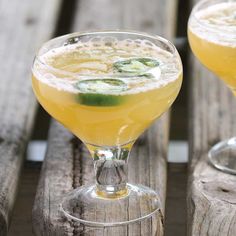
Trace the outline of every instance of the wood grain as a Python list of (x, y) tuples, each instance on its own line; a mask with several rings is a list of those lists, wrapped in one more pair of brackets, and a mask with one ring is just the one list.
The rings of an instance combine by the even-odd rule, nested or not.
[(39, 45), (51, 36), (55, 28), (57, 12), (60, 1), (56, 0), (50, 1), (36, 1), (24, 0), (20, 1), (14, 0), (2, 0), (0, 3), (0, 17), (1, 21), (0, 34), (0, 58), (1, 64), (0, 103), (0, 196), (0, 235), (6, 235), (8, 228), (12, 210), (15, 199), (20, 172), (23, 160), (23, 156), (27, 140), (30, 134), (36, 107), (36, 103), (32, 91), (30, 84), (30, 66), (32, 62), (34, 54)]
[(224, 173), (213, 168), (207, 162), (207, 153), (211, 146), (219, 141), (230, 137), (236, 134), (236, 124), (235, 120), (236, 114), (236, 100), (224, 83), (214, 76), (201, 65), (191, 54), (190, 66), (191, 65), (189, 78), (190, 80), (190, 89), (189, 96), (190, 100), (189, 109), (189, 154), (190, 158), (188, 188), (187, 205), (188, 203), (188, 235), (197, 236), (219, 236), (226, 235), (231, 236), (236, 235), (236, 193), (235, 188), (236, 176)]
[[(155, 220), (123, 227), (104, 229), (96, 229), (85, 227), (64, 219), (58, 209), (58, 203), (64, 193), (78, 186), (93, 182), (94, 178), (93, 174), (93, 164), (91, 158), (87, 158), (88, 153), (84, 146), (59, 124), (53, 123), (50, 131), (48, 151), (43, 165), (42, 172), (33, 211), (33, 227), (36, 235), (106, 235), (123, 236), (127, 235), (131, 236), (146, 235), (163, 235), (163, 217), (165, 206), (166, 178), (166, 159), (168, 139), (168, 126), (169, 128), (168, 114), (166, 114), (156, 123), (140, 138), (132, 152), (129, 165), (129, 181), (146, 185), (158, 191), (160, 195), (161, 211), (162, 216), (158, 216)], [(152, 0), (147, 4), (141, 0), (116, 1), (106, 0), (81, 0), (77, 6), (74, 21), (72, 28), (75, 31), (94, 29), (106, 29), (127, 28), (160, 34), (169, 38), (173, 36), (175, 31), (176, 1)]]

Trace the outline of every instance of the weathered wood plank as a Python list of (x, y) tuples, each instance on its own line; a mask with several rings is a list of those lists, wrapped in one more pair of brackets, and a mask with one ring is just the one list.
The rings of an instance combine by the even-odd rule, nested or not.
[[(84, 228), (72, 222), (67, 221), (63, 218), (58, 210), (58, 201), (64, 193), (82, 184), (93, 183), (94, 178), (93, 174), (93, 164), (91, 158), (86, 158), (88, 154), (84, 146), (78, 141), (67, 131), (59, 125), (54, 123), (51, 128), (49, 139), (49, 145), (47, 154), (44, 162), (36, 199), (33, 211), (33, 224), (34, 230), (37, 235), (110, 235), (118, 236), (121, 235), (163, 235), (163, 219), (159, 216), (153, 222), (141, 223), (126, 227), (121, 227), (106, 229), (100, 229)], [(127, 28), (160, 34), (169, 38), (174, 35), (175, 25), (176, 1), (152, 0), (147, 4), (141, 0), (116, 1), (108, 0), (81, 0), (77, 7), (74, 22), (72, 29), (76, 31), (92, 29), (115, 28)], [(166, 158), (168, 138), (168, 113), (160, 121), (150, 128), (148, 132), (140, 139), (132, 152), (129, 165), (129, 181), (147, 185), (159, 192), (161, 205), (161, 214), (163, 214), (165, 207), (166, 175)]]
[(1, 72), (0, 95), (0, 188), (0, 235), (6, 235), (9, 225), (10, 218), (17, 190), (18, 181), (23, 160), (23, 156), (27, 140), (29, 136), (33, 122), (33, 118), (35, 113), (36, 104), (30, 84), (30, 66), (32, 62), (34, 54), (40, 43), (51, 36), (56, 24), (56, 18), (60, 3), (58, 0), (48, 1), (47, 0), (39, 1), (21, 0), (23, 1), (11, 0), (2, 0), (0, 3), (0, 17), (1, 21), (0, 34), (0, 58)]
[(224, 83), (214, 76), (208, 71), (191, 55), (191, 59), (190, 63), (191, 67), (190, 81), (189, 130), (189, 153), (191, 161), (189, 167), (190, 174), (188, 182), (188, 195), (187, 199), (188, 207), (188, 235), (199, 236), (210, 235), (208, 236), (236, 235), (236, 193), (235, 188), (236, 176), (224, 173), (213, 168), (207, 162), (207, 153), (211, 146), (220, 141), (235, 135), (236, 133), (236, 124), (235, 120), (236, 114), (236, 100)]
[(41, 168), (41, 162), (31, 162), (27, 161), (23, 164), (21, 180), (19, 186), (19, 190), (13, 211), (12, 215), (11, 224), (9, 228), (8, 236), (31, 236), (33, 235), (32, 230), (32, 209), (36, 192), (37, 185)]

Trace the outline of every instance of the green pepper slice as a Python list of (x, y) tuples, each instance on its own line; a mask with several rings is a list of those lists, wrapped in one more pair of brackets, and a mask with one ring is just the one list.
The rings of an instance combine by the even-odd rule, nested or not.
[(124, 96), (120, 95), (120, 92), (127, 90), (128, 88), (127, 84), (121, 80), (117, 79), (113, 79), (107, 78), (105, 79), (92, 79), (79, 81), (76, 85), (76, 86), (79, 91), (78, 98), (77, 96), (77, 101), (81, 104), (91, 106), (111, 106), (120, 105), (124, 100)]

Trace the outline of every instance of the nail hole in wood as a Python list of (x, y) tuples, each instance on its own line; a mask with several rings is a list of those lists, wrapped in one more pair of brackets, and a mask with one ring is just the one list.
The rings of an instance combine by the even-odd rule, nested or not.
[(142, 27), (146, 28), (150, 28), (153, 27), (153, 21), (149, 20), (146, 20), (142, 22)]
[(221, 187), (221, 191), (224, 192), (228, 193), (229, 191), (229, 190), (222, 188)]
[(25, 22), (26, 25), (32, 25), (36, 23), (36, 19), (31, 17), (30, 17), (26, 19)]

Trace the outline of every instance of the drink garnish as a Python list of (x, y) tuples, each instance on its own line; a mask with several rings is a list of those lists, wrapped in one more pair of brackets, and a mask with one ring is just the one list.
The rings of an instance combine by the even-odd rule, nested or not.
[(120, 60), (119, 60), (113, 64), (113, 67), (119, 72), (136, 74), (141, 75), (145, 75), (145, 73), (154, 68), (159, 66), (159, 62), (157, 60), (150, 58), (130, 58), (132, 59)]
[(121, 104), (123, 102), (124, 96), (119, 95), (119, 93), (128, 89), (128, 87), (126, 83), (121, 80), (117, 79), (106, 78), (104, 79), (92, 79), (79, 81), (76, 85), (76, 86), (79, 91), (78, 97), (78, 101), (80, 104), (92, 106), (112, 106)]

